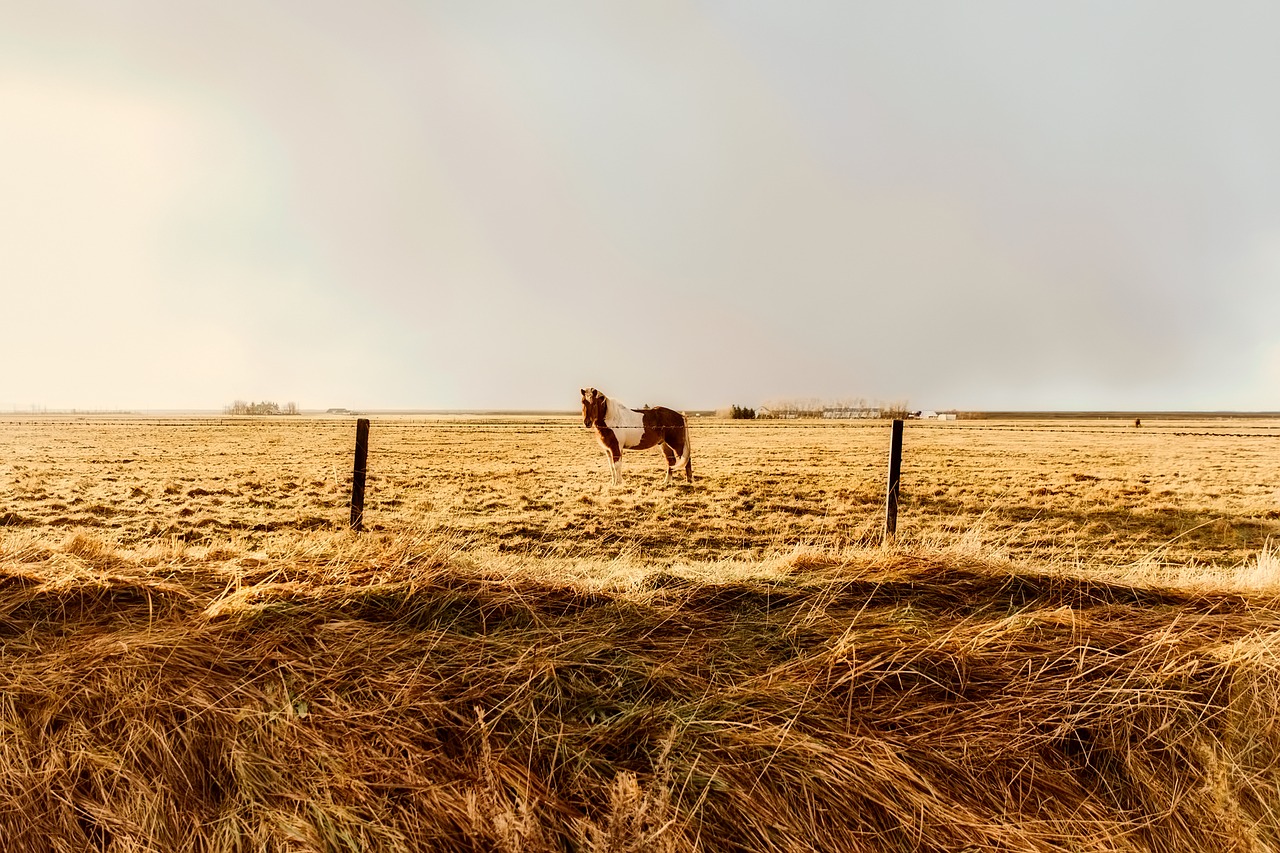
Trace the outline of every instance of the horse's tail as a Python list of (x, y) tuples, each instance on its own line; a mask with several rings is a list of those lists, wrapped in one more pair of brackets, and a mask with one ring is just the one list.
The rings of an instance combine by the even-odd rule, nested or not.
[(687, 481), (691, 483), (693, 479), (692, 474), (691, 449), (691, 444), (688, 417), (682, 414), (684, 439), (682, 452), (680, 457), (677, 461), (677, 467), (683, 466), (685, 471)]

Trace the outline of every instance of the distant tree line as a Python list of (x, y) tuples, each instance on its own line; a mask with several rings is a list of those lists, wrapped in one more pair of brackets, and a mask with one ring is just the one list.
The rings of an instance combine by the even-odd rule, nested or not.
[(271, 401), (249, 402), (238, 400), (223, 408), (226, 415), (298, 415), (299, 411), (295, 402), (289, 402), (283, 405)]
[[(865, 398), (852, 397), (835, 400), (822, 400), (817, 398), (772, 400), (765, 403), (758, 412), (751, 410), (753, 418), (793, 419), (802, 418), (831, 419), (900, 419), (914, 416), (906, 401), (870, 404)], [(740, 408), (734, 405), (733, 410)]]

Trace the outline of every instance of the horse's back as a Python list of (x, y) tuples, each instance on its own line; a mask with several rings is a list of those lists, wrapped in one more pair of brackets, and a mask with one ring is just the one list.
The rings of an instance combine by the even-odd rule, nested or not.
[(643, 416), (646, 427), (677, 427), (684, 428), (686, 421), (683, 414), (670, 408), (658, 406), (639, 410)]

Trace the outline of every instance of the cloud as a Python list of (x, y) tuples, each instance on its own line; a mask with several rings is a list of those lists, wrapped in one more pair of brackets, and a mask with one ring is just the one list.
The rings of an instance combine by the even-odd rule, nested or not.
[(1267, 39), (1274, 12), (1234, 6), (1207, 16), (1196, 6), (1051, 9), (1014, 3), (920, 10), (892, 5), (738, 3), (535, 7), (513, 3), (423, 4), (319, 9), (301, 4), (190, 6), (147, 2), (116, 10), (69, 0), (25, 8), (1, 38), (0, 155), (25, 167), (0, 176), (0, 279), (29, 323), (0, 348), (45, 354), (12, 392), (36, 401), (153, 400), (159, 406), (253, 395), (296, 396), (303, 405), (553, 407), (583, 384), (690, 408), (800, 395), (909, 399), (925, 407), (1221, 407), (1269, 398), (1263, 373), (1276, 280), (1266, 247), (1278, 224), (1280, 126), (1265, 85), (1280, 69)]

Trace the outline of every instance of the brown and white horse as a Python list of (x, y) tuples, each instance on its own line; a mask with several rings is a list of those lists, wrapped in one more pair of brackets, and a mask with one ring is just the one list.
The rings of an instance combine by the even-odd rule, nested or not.
[(661, 444), (668, 466), (664, 485), (670, 483), (673, 469), (683, 466), (687, 481), (692, 482), (692, 465), (687, 421), (683, 414), (665, 407), (657, 407), (632, 410), (592, 388), (581, 390), (584, 425), (595, 429), (597, 437), (609, 460), (613, 485), (621, 484), (621, 458), (623, 449), (646, 449)]

